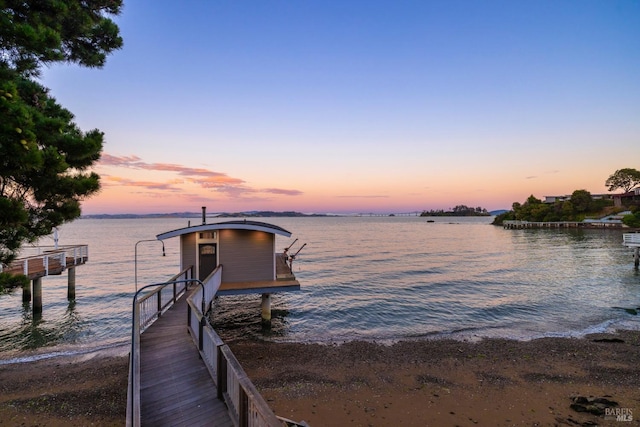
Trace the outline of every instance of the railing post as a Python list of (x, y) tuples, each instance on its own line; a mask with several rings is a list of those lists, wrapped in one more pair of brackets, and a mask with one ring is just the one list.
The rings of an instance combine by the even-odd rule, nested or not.
[(239, 425), (241, 427), (248, 427), (249, 422), (248, 411), (249, 410), (248, 397), (243, 387), (240, 384), (239, 389), (239, 409), (238, 407)]
[(157, 314), (159, 318), (161, 316), (162, 308), (162, 290), (161, 288), (157, 294)]
[(66, 270), (68, 271), (67, 276), (68, 274), (67, 296), (68, 300), (74, 300), (76, 296), (76, 289), (75, 284), (76, 286), (75, 273), (75, 267), (73, 267)]
[(224, 401), (224, 394), (227, 390), (227, 362), (222, 352), (222, 346), (216, 346), (217, 358), (217, 395), (218, 399)]
[(173, 283), (173, 301), (174, 305), (177, 299), (177, 283)]
[(203, 337), (204, 333), (205, 318), (203, 313), (199, 323), (199, 334), (198, 347), (200, 351), (203, 351), (204, 335)]
[(187, 326), (190, 331), (191, 329), (191, 318), (192, 310), (190, 305), (188, 303), (187, 305)]

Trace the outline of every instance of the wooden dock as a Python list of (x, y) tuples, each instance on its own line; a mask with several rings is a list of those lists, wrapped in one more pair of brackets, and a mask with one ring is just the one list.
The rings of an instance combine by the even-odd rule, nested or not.
[(17, 259), (0, 271), (13, 274), (22, 274), (32, 280), (50, 275), (59, 275), (64, 271), (86, 263), (88, 260), (88, 245), (75, 245), (73, 246), (67, 246), (55, 249), (41, 248), (42, 252), (38, 254)]
[(206, 426), (261, 427), (306, 426), (308, 425), (278, 418), (255, 388), (231, 351), (213, 329), (206, 315), (206, 307), (210, 306), (220, 286), (223, 266), (218, 266), (204, 282), (193, 278), (193, 267), (189, 266), (167, 282), (148, 285), (138, 290), (133, 301), (132, 332), (126, 425), (131, 427), (146, 426)]
[(636, 232), (637, 233), (623, 233), (623, 245), (630, 248), (634, 248), (634, 265), (637, 270), (640, 266), (640, 233)]
[(140, 392), (141, 424), (152, 426), (214, 426), (233, 427), (226, 404), (217, 398), (217, 389), (188, 332), (187, 323), (188, 314), (186, 297), (183, 297), (169, 310), (164, 313), (141, 337), (141, 387)]
[(42, 278), (51, 275), (59, 275), (66, 270), (68, 273), (68, 287), (67, 296), (69, 300), (74, 300), (76, 295), (75, 288), (75, 268), (88, 262), (88, 245), (70, 245), (72, 246), (54, 247), (42, 247), (32, 248), (38, 251), (37, 255), (28, 256), (15, 260), (4, 269), (0, 266), (0, 272), (4, 272), (15, 275), (24, 275), (32, 282), (30, 287), (27, 283), (23, 288), (23, 302), (27, 303), (32, 300), (32, 311), (39, 316), (42, 312)]
[(574, 228), (621, 228), (623, 227), (621, 222), (607, 221), (559, 221), (541, 222), (514, 220), (505, 220), (503, 223), (503, 228), (508, 229), (551, 229)]

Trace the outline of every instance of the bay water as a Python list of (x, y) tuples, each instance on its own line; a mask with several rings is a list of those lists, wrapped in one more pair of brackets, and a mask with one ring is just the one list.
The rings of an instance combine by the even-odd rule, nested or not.
[[(306, 242), (292, 266), (302, 290), (272, 296), (272, 329), (262, 329), (260, 319), (260, 295), (219, 297), (211, 314), (216, 329), (226, 341), (248, 339), (300, 342), (340, 342), (359, 339), (391, 342), (402, 339), (449, 338), (476, 340), (485, 337), (503, 337), (523, 340), (546, 336), (575, 336), (618, 329), (640, 329), (640, 274), (633, 266), (632, 251), (622, 245), (622, 230), (545, 229), (533, 230), (508, 230), (490, 225), (491, 217), (470, 218), (389, 216), (383, 217), (309, 217), (257, 219), (292, 231), (292, 238), (277, 236), (276, 247), (279, 252), (298, 238), (289, 253), (294, 253)], [(164, 241), (166, 256), (162, 256), (162, 243), (153, 239), (160, 233), (200, 223), (199, 219), (176, 218), (80, 219), (59, 228), (59, 245), (89, 244), (89, 262), (76, 268), (76, 300), (67, 301), (67, 273), (43, 279), (43, 316), (33, 317), (30, 304), (22, 302), (22, 290), (0, 295), (0, 363), (112, 348), (126, 348), (130, 340), (132, 300), (136, 287), (166, 281), (180, 270), (178, 238)], [(53, 238), (44, 238), (39, 245), (53, 245)], [(226, 221), (209, 218), (208, 222)]]

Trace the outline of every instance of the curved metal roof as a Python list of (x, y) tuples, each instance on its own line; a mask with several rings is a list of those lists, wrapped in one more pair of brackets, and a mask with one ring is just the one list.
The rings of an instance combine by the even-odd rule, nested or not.
[(187, 227), (159, 234), (155, 237), (159, 240), (162, 240), (173, 237), (196, 232), (229, 229), (234, 229), (258, 231), (281, 235), (287, 237), (291, 237), (291, 232), (275, 225), (257, 221), (237, 220), (224, 222), (213, 223)]

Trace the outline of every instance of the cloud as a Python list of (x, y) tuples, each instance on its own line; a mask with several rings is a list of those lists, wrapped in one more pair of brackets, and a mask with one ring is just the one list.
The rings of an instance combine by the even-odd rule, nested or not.
[(200, 168), (191, 168), (176, 164), (164, 163), (147, 163), (137, 156), (115, 156), (105, 153), (100, 160), (100, 165), (146, 170), (175, 172), (182, 176), (195, 177), (204, 177), (203, 182), (211, 182), (217, 180), (221, 182), (240, 184), (245, 182), (240, 179), (228, 177), (227, 174), (222, 173)]
[[(561, 172), (558, 170), (548, 170), (542, 173), (543, 175), (556, 174)], [(536, 179), (540, 176), (536, 175), (532, 175), (525, 177), (525, 179)]]
[(273, 188), (269, 188), (265, 189), (262, 189), (261, 192), (265, 193), (278, 194), (294, 196), (301, 195), (303, 194), (303, 192), (298, 190), (292, 190)]
[(346, 195), (344, 196), (336, 196), (339, 198), (363, 198), (367, 199), (382, 198), (389, 198), (389, 196), (385, 195)]
[(113, 176), (103, 176), (102, 183), (108, 185), (125, 185), (131, 187), (140, 187), (153, 190), (174, 191), (180, 191), (179, 188), (174, 186), (175, 182), (167, 182), (163, 183), (147, 181), (136, 181), (128, 178)]
[(101, 166), (164, 172), (172, 172), (184, 178), (161, 182), (137, 181), (122, 177), (106, 175), (108, 181), (115, 184), (146, 188), (151, 190), (174, 191), (184, 191), (176, 185), (187, 182), (225, 195), (232, 198), (238, 198), (252, 200), (266, 200), (265, 196), (260, 196), (256, 194), (263, 194), (294, 196), (303, 195), (302, 191), (292, 189), (270, 188), (263, 189), (249, 187), (243, 179), (231, 177), (224, 173), (202, 168), (192, 168), (177, 164), (165, 163), (146, 163), (139, 157), (134, 155), (128, 156), (116, 156), (104, 153), (99, 162)]

